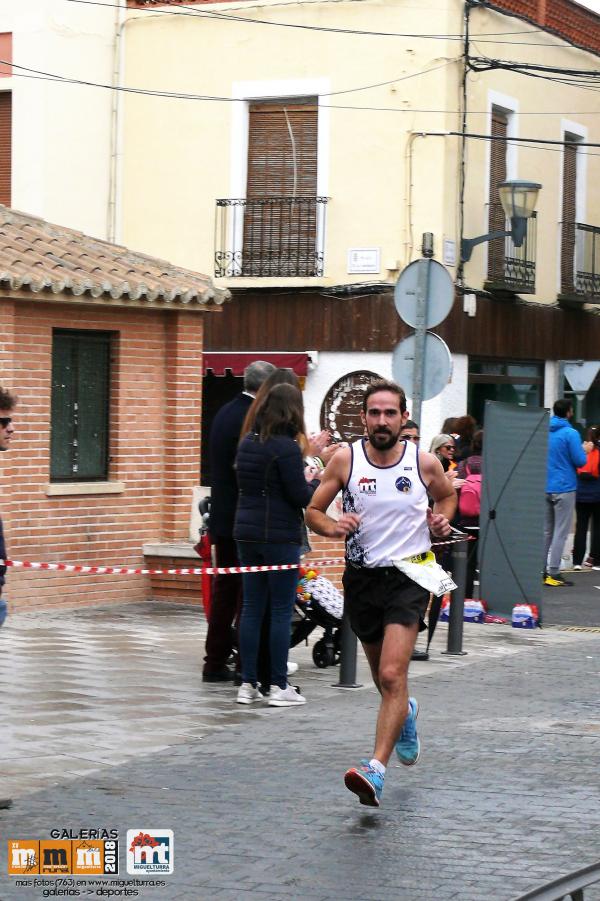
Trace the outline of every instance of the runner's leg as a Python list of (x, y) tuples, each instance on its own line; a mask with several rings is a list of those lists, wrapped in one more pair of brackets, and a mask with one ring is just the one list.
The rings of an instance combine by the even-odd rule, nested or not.
[(386, 767), (408, 713), (408, 682), (407, 677), (410, 658), (415, 645), (418, 632), (418, 622), (411, 626), (404, 626), (394, 623), (386, 625), (379, 662), (378, 683), (382, 698), (377, 722), (375, 747), (373, 757)]

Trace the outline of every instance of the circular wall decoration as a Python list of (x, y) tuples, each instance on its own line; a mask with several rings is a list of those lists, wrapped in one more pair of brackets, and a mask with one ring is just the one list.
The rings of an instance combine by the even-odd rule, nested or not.
[(368, 385), (383, 377), (371, 371), (362, 370), (347, 374), (333, 384), (328, 391), (321, 407), (320, 420), (321, 428), (329, 430), (336, 441), (352, 442), (363, 436), (364, 430), (360, 415), (362, 410), (363, 392)]

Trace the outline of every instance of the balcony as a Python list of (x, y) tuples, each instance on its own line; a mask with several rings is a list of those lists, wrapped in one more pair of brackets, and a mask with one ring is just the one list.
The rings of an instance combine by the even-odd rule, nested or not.
[(567, 306), (580, 306), (584, 303), (600, 303), (600, 227), (572, 222), (562, 222), (561, 258), (561, 290), (558, 300)]
[[(486, 290), (500, 293), (519, 294), (535, 294), (537, 219), (535, 211), (527, 221), (526, 235), (521, 247), (516, 247), (510, 236), (503, 239), (496, 239), (488, 244), (488, 273), (484, 286)], [(510, 230), (511, 222), (505, 219), (504, 212), (500, 203), (490, 204), (490, 229)]]
[(215, 249), (215, 276), (229, 278), (292, 278), (318, 277), (324, 275), (324, 254), (327, 198), (311, 196), (288, 196), (255, 197), (238, 199), (217, 199), (216, 204)]

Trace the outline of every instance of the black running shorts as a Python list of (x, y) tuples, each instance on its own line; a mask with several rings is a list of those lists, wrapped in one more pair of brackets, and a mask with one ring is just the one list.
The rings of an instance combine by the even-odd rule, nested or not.
[(352, 629), (361, 642), (372, 643), (380, 641), (383, 637), (385, 626), (392, 623), (409, 626), (419, 622), (419, 632), (426, 628), (424, 621), (430, 593), (394, 567), (360, 568), (347, 564), (343, 577), (345, 611), (348, 615)]

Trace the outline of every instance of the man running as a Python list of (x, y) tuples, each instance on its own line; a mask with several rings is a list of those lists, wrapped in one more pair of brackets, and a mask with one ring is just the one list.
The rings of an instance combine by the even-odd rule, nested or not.
[[(449, 522), (456, 509), (456, 494), (435, 455), (419, 451), (415, 442), (398, 440), (407, 416), (405, 391), (393, 382), (378, 380), (366, 388), (361, 416), (367, 436), (335, 454), (328, 466), (307, 510), (306, 521), (311, 530), (327, 537), (346, 537), (346, 566), (343, 580), (346, 611), (352, 628), (363, 645), (375, 684), (381, 695), (373, 756), (345, 772), (346, 788), (358, 795), (362, 804), (379, 807), (386, 769), (394, 747), (401, 763), (409, 767), (417, 762), (421, 746), (416, 732), (417, 700), (408, 696), (408, 667), (418, 631), (425, 628), (423, 621), (430, 593), (398, 569), (392, 561), (410, 558), (419, 564), (430, 549), (430, 533), (439, 538), (450, 534)], [(325, 513), (339, 491), (343, 489), (343, 514), (337, 522)], [(428, 507), (428, 493), (434, 502), (433, 511)]]

